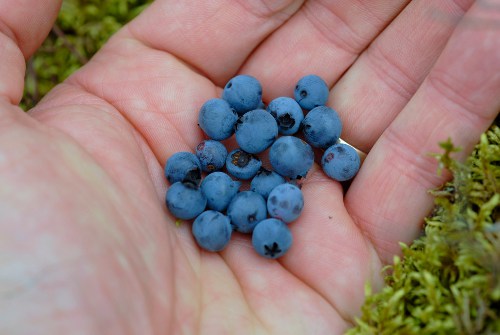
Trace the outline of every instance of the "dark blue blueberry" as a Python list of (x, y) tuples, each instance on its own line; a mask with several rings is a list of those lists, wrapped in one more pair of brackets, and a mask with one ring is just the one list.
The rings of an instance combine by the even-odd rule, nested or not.
[(304, 204), (302, 192), (298, 187), (292, 184), (287, 183), (276, 186), (271, 192), (267, 200), (267, 208), (270, 216), (281, 220), (287, 223), (289, 223), (297, 219), (301, 214)]
[(279, 133), (285, 135), (291, 135), (297, 132), (304, 117), (304, 114), (301, 107), (294, 99), (287, 97), (278, 97), (270, 102), (268, 106), (267, 110), (276, 120), (278, 125)]
[(282, 136), (275, 141), (269, 152), (269, 159), (274, 171), (285, 177), (288, 177), (294, 179), (299, 179), (306, 176), (314, 161), (314, 154), (311, 146), (299, 138), (292, 136)]
[(257, 253), (264, 257), (274, 259), (283, 256), (288, 251), (292, 244), (293, 238), (290, 230), (286, 224), (280, 220), (273, 218), (269, 218), (258, 223), (254, 229), (252, 236), (252, 244)]
[(262, 195), (266, 200), (272, 189), (273, 189), (278, 185), (287, 182), (284, 178), (276, 172), (261, 168), (257, 174), (252, 180), (250, 186), (252, 191), (256, 192)]
[(262, 87), (259, 81), (254, 77), (247, 75), (239, 75), (232, 78), (225, 86), (221, 97), (229, 103), (229, 104), (240, 116), (247, 112), (258, 108), (261, 102), (262, 94)]
[(246, 113), (237, 121), (236, 126), (235, 137), (238, 144), (241, 149), (249, 153), (257, 154), (267, 149), (275, 140), (278, 135), (278, 127), (276, 121), (267, 111), (260, 109), (256, 109)]
[(318, 106), (326, 105), (328, 99), (329, 93), (329, 89), (327, 85), (322, 78), (316, 75), (311, 74), (303, 77), (299, 80), (295, 88), (294, 95), (295, 99), (303, 109), (310, 110)]
[(213, 140), (205, 140), (196, 146), (196, 155), (199, 160), (201, 164), (202, 170), (209, 173), (215, 171), (222, 169), (225, 163), (227, 155), (227, 149), (221, 142)]
[(168, 181), (172, 184), (181, 181), (188, 181), (198, 185), (201, 179), (201, 164), (195, 154), (188, 152), (177, 152), (170, 157), (167, 161), (165, 167), (165, 175)]
[(267, 218), (267, 207), (264, 198), (258, 193), (251, 191), (244, 191), (237, 194), (230, 203), (227, 210), (227, 214), (235, 230), (244, 233), (248, 233), (252, 232), (256, 224)]
[(340, 137), (342, 129), (342, 123), (339, 116), (336, 111), (329, 107), (325, 106), (320, 106), (314, 108), (307, 114), (302, 122), (302, 127), (305, 139), (311, 146), (325, 149), (337, 142)]
[(203, 249), (213, 252), (217, 252), (223, 250), (229, 242), (232, 234), (232, 227), (228, 217), (217, 211), (207, 210), (199, 215), (194, 221), (192, 227), (192, 233), (198, 245)]
[(193, 184), (188, 182), (176, 182), (169, 187), (166, 194), (166, 201), (167, 207), (172, 214), (177, 218), (186, 220), (193, 219), (205, 210), (207, 201), (200, 188)]
[(353, 178), (357, 173), (360, 167), (360, 157), (354, 148), (346, 144), (338, 143), (328, 148), (324, 153), (322, 157), (321, 164), (324, 172), (331, 178), (338, 181), (346, 181)]
[(227, 157), (226, 162), (226, 168), (229, 173), (233, 176), (238, 179), (247, 180), (253, 178), (257, 173), (262, 165), (261, 160), (257, 157), (238, 148), (230, 152)]
[(222, 172), (214, 172), (205, 177), (202, 181), (200, 186), (203, 193), (207, 199), (207, 207), (220, 212), (225, 211), (231, 201), (238, 191), (241, 185), (241, 182), (232, 180), (230, 176)]
[(201, 128), (211, 139), (218, 140), (223, 140), (229, 138), (234, 132), (234, 126), (239, 117), (230, 106), (227, 101), (217, 98), (213, 98), (203, 104), (199, 112), (198, 123)]

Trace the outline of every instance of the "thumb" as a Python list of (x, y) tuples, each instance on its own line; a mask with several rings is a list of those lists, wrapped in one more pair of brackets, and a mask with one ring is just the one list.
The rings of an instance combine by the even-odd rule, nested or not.
[(43, 41), (50, 30), (59, 10), (62, 0), (0, 0), (0, 59), (3, 59), (0, 63), (0, 97), (6, 100), (12, 104), (17, 105), (22, 97), (24, 85), (25, 63), (26, 59), (30, 57)]

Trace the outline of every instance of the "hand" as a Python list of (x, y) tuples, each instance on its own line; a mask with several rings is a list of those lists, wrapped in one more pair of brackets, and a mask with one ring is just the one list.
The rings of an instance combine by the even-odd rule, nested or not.
[[(0, 268), (0, 333), (10, 334), (222, 334), (340, 334), (351, 325), (363, 300), (366, 281), (376, 289), (383, 285), (379, 270), (399, 252), (398, 241), (409, 242), (418, 235), (423, 218), (433, 206), (427, 190), (442, 183), (446, 176), (436, 176), (436, 161), (427, 154), (439, 151), (437, 143), (449, 137), (467, 153), (500, 110), (500, 45), (498, 0), (350, 1), (173, 1), (159, 0), (111, 39), (87, 65), (55, 89), (27, 115), (16, 106), (22, 96), (24, 63), (46, 34), (57, 12), (58, 1), (24, 0), (22, 10), (10, 0), (0, 1), (2, 60), (0, 67)], [(203, 253), (194, 243), (188, 223), (177, 229), (163, 202), (167, 186), (162, 172), (166, 159), (176, 151), (192, 150), (204, 137), (196, 127), (198, 109), (205, 100), (220, 96), (222, 84), (237, 73), (251, 74), (263, 82), (264, 100), (291, 93), (298, 78), (312, 72), (324, 77), (332, 88), (329, 104), (339, 112), (344, 122), (343, 139), (370, 154), (344, 197), (340, 185), (326, 178), (316, 165), (303, 186), (306, 206), (300, 219), (290, 225), (295, 238), (293, 248), (279, 261), (268, 261), (256, 255), (247, 236), (236, 234), (227, 249), (220, 253)]]

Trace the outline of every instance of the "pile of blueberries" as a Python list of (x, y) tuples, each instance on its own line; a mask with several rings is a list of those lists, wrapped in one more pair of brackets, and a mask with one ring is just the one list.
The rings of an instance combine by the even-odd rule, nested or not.
[[(252, 243), (257, 253), (267, 258), (278, 258), (287, 252), (293, 241), (288, 224), (298, 218), (305, 206), (299, 180), (305, 178), (314, 161), (313, 146), (322, 152), (321, 164), (325, 174), (337, 181), (345, 181), (354, 177), (360, 167), (360, 158), (354, 148), (339, 141), (342, 128), (342, 123), (336, 111), (326, 106), (329, 90), (325, 82), (318, 75), (308, 75), (300, 79), (295, 87), (294, 98), (279, 97), (271, 101), (266, 108), (262, 100), (262, 86), (256, 78), (248, 75), (237, 75), (225, 85), (221, 98), (214, 98), (205, 102), (199, 112), (198, 124), (209, 138), (197, 145), (195, 152), (177, 152), (166, 161), (165, 174), (170, 185), (166, 195), (166, 203), (169, 210), (176, 218), (184, 220), (194, 219), (191, 230), (200, 248), (215, 252), (223, 250), (229, 242), (233, 231), (252, 234)], [(222, 141), (234, 135), (238, 147), (229, 153)], [(261, 157), (264, 152), (268, 153), (269, 168), (263, 167)], [(243, 183), (239, 180), (250, 181), (248, 190), (240, 190)], [(293, 136), (302, 132), (302, 138)], [(203, 172), (207, 175), (202, 179)]]

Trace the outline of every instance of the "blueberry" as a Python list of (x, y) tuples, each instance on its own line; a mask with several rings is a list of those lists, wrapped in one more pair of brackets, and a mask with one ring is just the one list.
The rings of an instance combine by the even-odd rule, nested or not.
[(194, 221), (192, 227), (192, 232), (198, 245), (202, 248), (208, 251), (215, 252), (223, 250), (229, 242), (232, 234), (232, 228), (228, 217), (217, 211), (207, 210), (200, 214)]
[(201, 179), (201, 164), (198, 159), (193, 153), (187, 152), (177, 152), (170, 157), (167, 161), (165, 167), (165, 175), (168, 181), (172, 184), (181, 181), (188, 181), (198, 185)]
[(339, 116), (336, 111), (329, 107), (325, 106), (319, 106), (314, 108), (307, 114), (302, 122), (302, 127), (305, 139), (311, 146), (325, 149), (337, 142), (340, 137), (342, 129), (342, 123)]
[(270, 162), (274, 170), (282, 176), (294, 179), (299, 179), (306, 176), (314, 161), (314, 154), (311, 146), (299, 138), (292, 136), (282, 136), (275, 141), (271, 147), (269, 154)]
[(247, 180), (252, 178), (256, 175), (262, 164), (261, 160), (257, 157), (238, 148), (230, 152), (227, 157), (226, 162), (226, 168), (229, 173), (236, 178), (244, 180)]
[(220, 170), (224, 165), (226, 160), (227, 154), (227, 149), (221, 142), (213, 140), (205, 140), (196, 146), (196, 155), (200, 162), (202, 170), (209, 173), (215, 171)]
[(235, 137), (238, 144), (241, 149), (249, 153), (257, 154), (267, 149), (275, 140), (278, 135), (278, 127), (276, 121), (267, 111), (260, 109), (256, 109), (246, 113), (237, 121), (236, 126)]
[(346, 144), (340, 143), (331, 146), (323, 154), (321, 162), (323, 170), (330, 178), (339, 181), (346, 181), (353, 178), (360, 168), (360, 157), (354, 148)]
[(268, 196), (272, 189), (276, 187), (277, 185), (285, 183), (286, 181), (282, 176), (277, 173), (273, 171), (268, 170), (262, 167), (258, 172), (256, 176), (252, 180), (250, 186), (251, 190), (260, 194), (267, 200)]
[(252, 232), (256, 224), (267, 218), (267, 209), (265, 199), (259, 194), (252, 191), (244, 191), (237, 194), (230, 203), (227, 210), (227, 214), (235, 230), (244, 233), (248, 233)]
[(177, 218), (186, 220), (193, 219), (205, 210), (207, 200), (201, 191), (201, 189), (195, 185), (189, 182), (176, 182), (169, 187), (166, 194), (166, 201), (167, 207), (172, 214)]
[(234, 132), (234, 126), (239, 117), (225, 100), (217, 98), (213, 98), (203, 104), (199, 112), (198, 123), (201, 128), (211, 139), (218, 140), (223, 140), (229, 138)]
[(297, 219), (300, 215), (303, 209), (304, 203), (302, 192), (298, 187), (292, 184), (286, 183), (277, 186), (271, 191), (267, 200), (267, 208), (270, 216), (281, 220), (287, 223), (289, 223)]
[(303, 77), (299, 80), (295, 88), (294, 95), (295, 99), (303, 109), (310, 110), (318, 106), (325, 105), (328, 99), (329, 92), (329, 88), (322, 78), (316, 75), (311, 74)]
[(269, 218), (258, 223), (254, 229), (252, 236), (252, 244), (257, 253), (264, 257), (274, 259), (283, 256), (288, 251), (292, 244), (293, 240), (291, 232), (286, 224), (280, 220), (273, 218)]
[(221, 97), (229, 103), (229, 104), (240, 116), (249, 111), (258, 108), (261, 102), (262, 94), (262, 87), (259, 81), (254, 77), (247, 75), (239, 75), (232, 78), (225, 86)]
[(201, 183), (201, 191), (207, 199), (207, 207), (220, 212), (225, 211), (230, 202), (237, 193), (241, 185), (241, 182), (232, 180), (230, 176), (222, 172), (214, 172), (205, 177)]
[(278, 125), (279, 133), (285, 135), (292, 135), (298, 131), (302, 121), (304, 117), (304, 114), (300, 106), (294, 99), (287, 97), (278, 97), (270, 102), (268, 106), (267, 110), (276, 120)]

